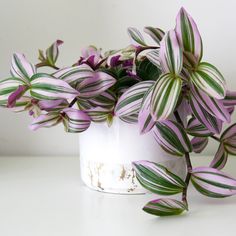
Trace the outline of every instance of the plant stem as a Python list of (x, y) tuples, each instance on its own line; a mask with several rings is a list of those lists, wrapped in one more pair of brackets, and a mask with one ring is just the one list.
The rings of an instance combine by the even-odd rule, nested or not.
[(191, 176), (192, 166), (190, 158), (189, 153), (185, 153), (185, 157), (187, 168), (187, 174), (185, 180), (186, 187), (183, 190), (182, 197), (182, 201), (188, 205), (187, 200), (187, 193), (188, 187), (190, 180)]
[(210, 137), (219, 142), (220, 142), (220, 139), (217, 137), (213, 135), (211, 136)]
[[(183, 188), (182, 197), (182, 201), (187, 205), (188, 205), (187, 198), (187, 192), (191, 176), (192, 166), (189, 153), (187, 151), (185, 154), (185, 158), (187, 169), (187, 174), (185, 179), (185, 183), (186, 185), (184, 189)], [(180, 125), (184, 127), (183, 123), (179, 115), (178, 111), (176, 111), (175, 110), (174, 115), (177, 121)]]
[(77, 101), (77, 98), (74, 98), (69, 105), (70, 109)]

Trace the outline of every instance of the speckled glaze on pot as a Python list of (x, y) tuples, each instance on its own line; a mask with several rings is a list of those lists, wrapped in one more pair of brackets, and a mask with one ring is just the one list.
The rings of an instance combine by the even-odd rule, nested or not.
[(137, 181), (131, 163), (138, 160), (148, 160), (162, 164), (181, 177), (184, 178), (186, 171), (184, 158), (171, 156), (165, 153), (156, 142), (150, 133), (142, 135), (139, 134), (139, 130), (137, 125), (128, 124), (116, 118), (115, 118), (110, 128), (106, 123), (93, 123), (87, 131), (81, 134), (79, 139), (80, 147), (80, 158), (81, 176), (84, 183), (89, 187), (95, 190), (112, 193), (125, 194), (139, 194), (146, 193), (146, 191)]

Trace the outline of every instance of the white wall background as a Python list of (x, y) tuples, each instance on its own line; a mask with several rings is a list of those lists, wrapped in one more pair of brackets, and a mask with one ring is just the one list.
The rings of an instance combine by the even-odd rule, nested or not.
[[(204, 59), (214, 64), (221, 70), (228, 82), (228, 88), (236, 90), (236, 16), (235, 12), (236, 6), (236, 0), (200, 0), (196, 1), (158, 0), (47, 0), (14, 0), (0, 0), (0, 78), (6, 78), (9, 74), (9, 68), (12, 52), (23, 52), (33, 62), (37, 62), (37, 49), (46, 47), (56, 39), (61, 39), (66, 42), (61, 49), (61, 56), (59, 62), (61, 66), (70, 65), (79, 58), (81, 48), (87, 45), (94, 44), (105, 49), (113, 49), (126, 46), (129, 42), (126, 32), (127, 26), (134, 26), (140, 29), (147, 25), (158, 26), (166, 30), (174, 27), (176, 14), (181, 6), (185, 7), (198, 24), (204, 42)], [(0, 108), (0, 155), (77, 155), (79, 150), (78, 145), (78, 135), (66, 134), (61, 126), (49, 129), (42, 129), (36, 132), (32, 132), (27, 129), (30, 119), (27, 114), (15, 114)], [(216, 148), (212, 142), (207, 154), (213, 153)]]

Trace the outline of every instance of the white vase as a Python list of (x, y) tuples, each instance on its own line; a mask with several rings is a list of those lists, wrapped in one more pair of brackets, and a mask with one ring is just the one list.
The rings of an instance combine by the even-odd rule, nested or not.
[(80, 158), (81, 176), (84, 183), (89, 187), (96, 190), (105, 192), (125, 194), (136, 194), (145, 193), (146, 191), (137, 181), (131, 163), (138, 160), (147, 160), (159, 163), (165, 166), (180, 177), (184, 178), (186, 171), (184, 158), (171, 156), (165, 153), (156, 142), (151, 134), (140, 135), (139, 132), (138, 126), (133, 124), (128, 124), (115, 117), (113, 123), (110, 128), (106, 123), (92, 123), (88, 130), (79, 136), (80, 150)]

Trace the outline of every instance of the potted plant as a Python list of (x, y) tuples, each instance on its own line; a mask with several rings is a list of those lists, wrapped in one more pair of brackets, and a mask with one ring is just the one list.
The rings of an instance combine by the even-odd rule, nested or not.
[[(145, 190), (139, 186), (159, 195), (170, 195), (182, 193), (182, 200), (162, 198), (149, 202), (144, 208), (146, 212), (160, 216), (171, 215), (176, 215), (188, 210), (187, 193), (190, 180), (198, 191), (206, 196), (219, 198), (226, 197), (236, 194), (236, 180), (221, 171), (227, 161), (228, 154), (236, 155), (236, 125), (232, 124), (222, 132), (223, 125), (231, 122), (231, 118), (236, 102), (236, 93), (226, 89), (225, 79), (216, 67), (209, 63), (202, 60), (203, 52), (202, 40), (195, 22), (182, 7), (177, 15), (175, 29), (165, 32), (159, 28), (145, 27), (144, 32), (151, 37), (153, 41), (152, 45), (147, 44), (141, 33), (136, 28), (129, 28), (128, 33), (131, 39), (131, 45), (123, 49), (103, 53), (93, 45), (83, 50), (80, 58), (74, 65), (60, 69), (56, 64), (62, 41), (58, 40), (45, 51), (39, 50), (39, 63), (35, 65), (29, 63), (23, 54), (15, 53), (12, 58), (11, 77), (0, 82), (0, 105), (16, 111), (28, 111), (34, 118), (30, 126), (33, 131), (43, 127), (51, 127), (60, 123), (64, 125), (66, 131), (72, 133), (79, 133), (86, 131), (80, 135), (81, 169), (82, 178), (87, 185), (98, 190), (119, 193), (141, 193)], [(215, 155), (208, 167), (192, 167), (190, 156), (191, 152), (200, 153), (207, 146), (209, 137), (214, 139), (219, 145)], [(50, 67), (55, 70), (51, 73), (39, 72), (42, 67)]]

